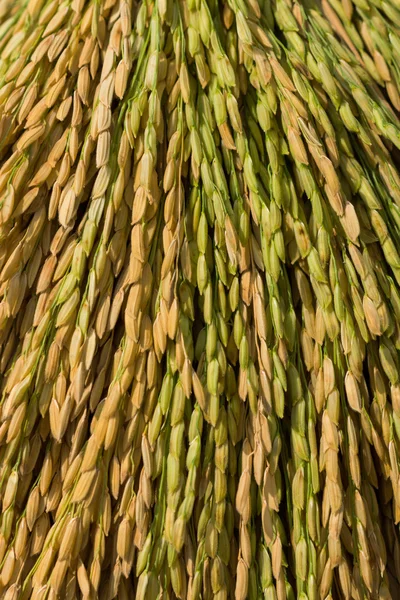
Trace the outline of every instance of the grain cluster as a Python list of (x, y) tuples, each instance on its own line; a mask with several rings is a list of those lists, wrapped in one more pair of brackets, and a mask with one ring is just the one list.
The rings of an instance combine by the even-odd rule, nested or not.
[(400, 0), (0, 0), (0, 600), (400, 600)]

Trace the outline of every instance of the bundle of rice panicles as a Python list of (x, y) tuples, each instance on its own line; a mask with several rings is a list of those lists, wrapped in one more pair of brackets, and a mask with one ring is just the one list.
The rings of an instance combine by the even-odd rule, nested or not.
[(400, 1), (392, 0), (0, 0), (0, 600), (295, 600), (400, 599)]

